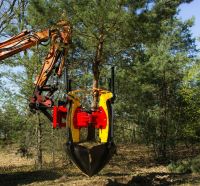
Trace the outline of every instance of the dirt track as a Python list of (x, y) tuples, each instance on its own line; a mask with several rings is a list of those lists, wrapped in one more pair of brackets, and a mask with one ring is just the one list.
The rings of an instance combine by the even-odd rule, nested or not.
[(70, 164), (65, 165), (65, 167), (58, 166), (54, 169), (46, 167), (44, 170), (38, 171), (34, 170), (34, 163), (33, 159), (20, 158), (20, 156), (15, 154), (14, 150), (5, 151), (1, 151), (0, 156), (1, 156), (0, 163), (0, 186), (7, 185), (11, 186), (14, 185), (46, 185), (69, 186), (73, 185), (82, 186), (110, 186), (127, 185), (138, 186), (165, 185), (200, 185), (200, 175), (194, 174), (175, 174), (168, 171), (167, 167), (163, 165), (159, 165), (155, 163), (150, 152), (147, 148), (140, 146), (139, 147), (133, 146), (127, 146), (125, 147), (119, 147), (117, 154), (107, 166), (97, 175), (91, 178), (87, 177), (80, 172), (74, 165)]

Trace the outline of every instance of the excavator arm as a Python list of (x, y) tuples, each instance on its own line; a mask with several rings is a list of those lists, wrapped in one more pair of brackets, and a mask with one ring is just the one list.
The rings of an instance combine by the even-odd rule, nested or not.
[(50, 38), (51, 42), (51, 46), (48, 54), (44, 61), (42, 69), (39, 75), (36, 79), (35, 85), (41, 88), (45, 85), (45, 84), (55, 65), (61, 55), (63, 59), (62, 59), (58, 69), (57, 71), (57, 75), (60, 76), (62, 72), (62, 69), (64, 65), (64, 57), (66, 56), (71, 38), (71, 28), (69, 24), (69, 23), (62, 21), (57, 24), (57, 28), (53, 29), (47, 29), (40, 32), (35, 32), (25, 31), (19, 34), (4, 42), (0, 43), (0, 61), (9, 57), (15, 54), (28, 49), (32, 47), (33, 46), (40, 44), (49, 40)]
[[(57, 90), (56, 88), (46, 84), (54, 69), (57, 76), (59, 77), (61, 76), (65, 61), (65, 57), (66, 57), (71, 39), (71, 27), (69, 23), (64, 21), (60, 21), (55, 28), (50, 29), (46, 29), (42, 31), (38, 32), (25, 31), (19, 34), (4, 42), (0, 43), (0, 61), (20, 52), (28, 49), (34, 46), (50, 40), (51, 42), (49, 51), (45, 59), (41, 70), (34, 83), (35, 87), (34, 94), (30, 101), (30, 107), (33, 109), (37, 109), (41, 110), (45, 113), (47, 108), (52, 107), (53, 103), (50, 97)], [(41, 95), (43, 91), (49, 91), (45, 97)], [(49, 114), (48, 119), (52, 119)]]
[(26, 31), (24, 31), (16, 36), (15, 36), (4, 42), (0, 43), (0, 60), (2, 60), (7, 58), (15, 54), (32, 47), (33, 46), (46, 41), (49, 39), (49, 30), (45, 30), (40, 32), (34, 33), (33, 33), (30, 31), (24, 30)]

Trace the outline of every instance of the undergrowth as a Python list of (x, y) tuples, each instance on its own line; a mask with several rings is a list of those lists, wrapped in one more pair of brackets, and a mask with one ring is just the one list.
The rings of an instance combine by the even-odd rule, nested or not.
[(196, 156), (196, 157), (192, 159), (188, 159), (180, 160), (176, 162), (172, 162), (168, 165), (168, 169), (172, 172), (177, 173), (200, 173), (200, 155)]

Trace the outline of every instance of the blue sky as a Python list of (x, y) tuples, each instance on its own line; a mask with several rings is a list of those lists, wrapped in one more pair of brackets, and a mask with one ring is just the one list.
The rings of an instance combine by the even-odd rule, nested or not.
[[(193, 34), (194, 37), (199, 38), (200, 38), (200, 0), (192, 0), (194, 1), (188, 4), (182, 4), (180, 7), (180, 11), (179, 16), (182, 20), (186, 20), (192, 17), (195, 17), (195, 21), (194, 25), (191, 30)], [(197, 41), (198, 48), (200, 48), (200, 41)]]

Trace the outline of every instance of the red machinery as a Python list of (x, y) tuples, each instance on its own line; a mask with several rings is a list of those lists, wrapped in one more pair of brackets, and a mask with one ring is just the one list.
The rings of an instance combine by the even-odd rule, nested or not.
[[(36, 79), (35, 84), (34, 96), (30, 100), (30, 108), (34, 110), (39, 110), (47, 116), (52, 123), (54, 128), (66, 127), (68, 132), (67, 147), (67, 153), (74, 163), (87, 175), (91, 176), (99, 172), (104, 167), (114, 154), (115, 150), (115, 146), (113, 140), (113, 119), (112, 108), (114, 88), (114, 69), (112, 69), (112, 92), (100, 89), (92, 90), (91, 94), (98, 93), (99, 99), (98, 108), (94, 109), (85, 110), (81, 103), (81, 100), (77, 94), (81, 90), (75, 91), (67, 90), (67, 99), (63, 103), (59, 103), (56, 107), (51, 97), (57, 89), (57, 86), (47, 85), (47, 81), (54, 71), (59, 79), (61, 77), (65, 62), (65, 60), (70, 44), (72, 31), (69, 22), (62, 21), (57, 24), (55, 28), (44, 30), (40, 32), (35, 32), (25, 31), (0, 44), (0, 61), (29, 48), (33, 46), (49, 40), (51, 41), (49, 52), (44, 62), (40, 73)], [(98, 136), (99, 144), (89, 149), (81, 145), (81, 130), (84, 128), (92, 128), (98, 129)], [(46, 92), (45, 96), (41, 93)], [(69, 81), (68, 80), (67, 82), (70, 88)], [(88, 134), (89, 136), (89, 129)]]

